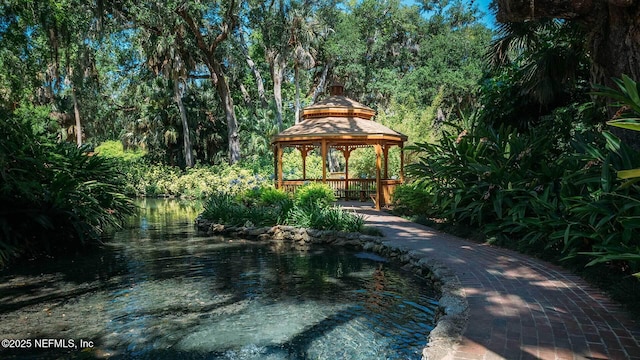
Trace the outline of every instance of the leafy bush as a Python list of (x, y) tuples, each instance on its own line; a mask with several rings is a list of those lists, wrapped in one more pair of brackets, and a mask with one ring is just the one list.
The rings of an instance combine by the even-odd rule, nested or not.
[(305, 207), (317, 206), (321, 208), (327, 207), (334, 203), (336, 200), (333, 190), (328, 185), (320, 183), (309, 183), (297, 189), (295, 203), (296, 206)]
[(39, 117), (40, 112), (23, 111), (17, 115), (3, 114), (4, 124), (0, 129), (0, 167), (3, 180), (0, 193), (0, 264), (20, 255), (28, 256), (67, 251), (91, 244), (97, 244), (101, 233), (111, 227), (117, 227), (133, 212), (134, 206), (120, 191), (124, 186), (124, 181), (118, 170), (118, 164), (111, 159), (87, 155), (85, 148), (78, 148), (73, 144), (56, 142), (55, 135), (47, 132), (47, 127), (38, 125), (48, 120)]
[(279, 205), (269, 206), (247, 206), (235, 197), (224, 193), (219, 193), (210, 196), (204, 206), (204, 210), (201, 216), (206, 219), (222, 224), (234, 226), (270, 226), (283, 223), (286, 213), (290, 207), (284, 207)]
[(197, 199), (203, 199), (213, 194), (222, 192), (236, 196), (242, 194), (250, 189), (265, 186), (271, 181), (266, 177), (260, 174), (254, 174), (251, 170), (242, 168), (236, 165), (198, 166), (183, 171), (178, 167), (158, 164), (153, 165), (140, 161), (126, 162), (122, 165), (126, 176), (127, 182), (126, 192), (131, 196), (143, 196), (156, 197), (160, 196), (179, 197)]
[[(327, 229), (351, 232), (358, 232), (364, 230), (364, 219), (357, 214), (347, 212), (338, 207), (330, 206), (322, 199), (327, 200), (326, 188), (314, 186), (313, 191), (309, 191), (309, 195), (301, 202), (297, 201), (296, 206), (290, 195), (280, 190), (269, 188), (253, 189), (240, 196), (235, 196), (225, 193), (218, 193), (210, 196), (204, 207), (201, 217), (215, 222), (235, 226), (251, 225), (260, 226), (271, 226), (279, 224), (288, 224), (293, 226), (320, 229)], [(317, 194), (324, 195), (318, 198)], [(316, 202), (312, 199), (321, 199)]]
[(119, 159), (125, 161), (136, 161), (142, 159), (147, 152), (140, 149), (132, 150), (125, 150), (123, 145), (121, 141), (114, 140), (110, 140), (102, 143), (95, 148), (94, 151), (101, 156)]
[(401, 215), (417, 214), (432, 215), (434, 212), (430, 203), (432, 196), (430, 190), (423, 187), (419, 187), (412, 184), (401, 184), (395, 188), (392, 201), (393, 209), (394, 213)]
[[(623, 235), (621, 244), (606, 241), (606, 245), (597, 246), (595, 251), (582, 254), (596, 257), (588, 265), (618, 261), (628, 262), (636, 277), (640, 277), (640, 241), (631, 242), (630, 236), (640, 227), (638, 210), (640, 199), (627, 196), (622, 196), (619, 202), (624, 202), (624, 210), (631, 213), (624, 217), (617, 217), (623, 221), (622, 227)], [(613, 79), (619, 89), (600, 87), (596, 94), (616, 100), (614, 105), (619, 107), (615, 117), (606, 123), (610, 125), (640, 132), (640, 84), (624, 74), (621, 79)], [(629, 156), (623, 156), (625, 169), (618, 169), (617, 174), (618, 178), (628, 180), (623, 187), (635, 184), (640, 180), (640, 168), (631, 168)]]
[(545, 186), (554, 176), (552, 169), (545, 168), (545, 164), (552, 162), (553, 155), (549, 151), (549, 138), (530, 136), (520, 134), (508, 127), (493, 128), (489, 127), (481, 127), (472, 132), (462, 132), (457, 138), (447, 133), (439, 145), (427, 144), (419, 144), (416, 148), (424, 154), (417, 163), (408, 166), (408, 173), (417, 179), (415, 186), (426, 191), (424, 195), (431, 194), (431, 201), (439, 216), (458, 222), (479, 226), (504, 218), (506, 208), (516, 201), (520, 190), (528, 193)]
[(294, 226), (324, 230), (334, 230), (350, 232), (360, 232), (364, 226), (364, 218), (357, 214), (348, 212), (336, 206), (330, 206), (308, 205), (306, 206), (295, 206), (288, 215), (287, 223)]
[[(631, 183), (623, 184), (615, 175), (618, 170), (640, 166), (640, 157), (611, 134), (578, 136), (571, 144), (572, 152), (554, 153), (554, 137), (538, 132), (523, 134), (505, 127), (495, 129), (486, 126), (456, 137), (444, 137), (440, 145), (422, 144), (417, 147), (423, 153), (420, 162), (409, 167), (410, 174), (418, 178), (416, 185), (423, 190), (432, 207), (421, 211), (432, 211), (434, 216), (440, 215), (455, 223), (474, 226), (481, 229), (490, 241), (552, 259), (563, 259), (584, 265), (588, 260), (575, 257), (580, 253), (608, 253), (612, 251), (632, 251), (640, 245), (638, 237), (633, 235), (639, 226), (637, 220), (640, 216), (640, 193), (637, 185)], [(627, 263), (632, 269), (637, 265)], [(401, 188), (399, 196), (404, 197)]]

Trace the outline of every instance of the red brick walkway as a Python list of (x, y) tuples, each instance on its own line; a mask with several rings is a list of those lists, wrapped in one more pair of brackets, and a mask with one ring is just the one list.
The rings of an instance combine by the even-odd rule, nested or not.
[(366, 216), (367, 223), (380, 229), (385, 234), (384, 243), (406, 250), (417, 251), (444, 264), (456, 274), (460, 281), (469, 305), (470, 315), (459, 346), (449, 352), (448, 358), (461, 359), (640, 359), (640, 324), (634, 321), (614, 302), (580, 278), (557, 266), (504, 249), (468, 241), (438, 232), (432, 229), (383, 212), (372, 211), (370, 206), (363, 207), (360, 203), (347, 203), (342, 206), (350, 206)]

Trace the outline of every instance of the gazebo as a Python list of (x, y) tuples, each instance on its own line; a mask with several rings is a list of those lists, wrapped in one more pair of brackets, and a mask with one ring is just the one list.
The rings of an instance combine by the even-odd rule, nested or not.
[[(374, 200), (376, 210), (390, 203), (391, 196), (396, 186), (404, 181), (404, 143), (408, 137), (372, 120), (376, 112), (372, 109), (343, 95), (343, 86), (336, 84), (331, 86), (329, 97), (303, 109), (301, 122), (275, 135), (272, 140), (276, 173), (276, 187), (295, 192), (296, 188), (309, 181), (319, 181), (329, 185), (339, 198), (364, 200), (370, 197)], [(349, 158), (352, 151), (364, 147), (374, 147), (376, 155), (376, 179), (349, 178)], [(283, 152), (286, 147), (299, 149), (302, 159), (302, 179), (283, 180)], [(330, 147), (342, 152), (345, 160), (344, 177), (339, 179), (327, 177), (327, 155)], [(319, 147), (322, 160), (322, 179), (306, 179), (306, 158), (309, 152)], [(393, 179), (389, 177), (388, 165), (389, 149), (394, 146), (401, 148), (400, 161), (400, 175)]]

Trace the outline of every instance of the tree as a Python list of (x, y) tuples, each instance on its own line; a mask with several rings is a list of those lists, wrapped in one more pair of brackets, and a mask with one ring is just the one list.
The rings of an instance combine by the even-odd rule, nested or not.
[[(14, 46), (21, 41), (26, 51), (18, 56), (34, 67), (30, 75), (37, 79), (40, 78), (39, 88), (25, 98), (13, 100), (13, 107), (17, 107), (19, 102), (24, 101), (50, 105), (62, 115), (57, 118), (68, 120), (72, 117), (65, 114), (67, 109), (72, 107), (74, 124), (69, 126), (69, 133), (75, 133), (77, 146), (82, 146), (83, 136), (80, 106), (82, 102), (82, 89), (95, 79), (95, 57), (92, 53), (96, 50), (91, 46), (100, 35), (94, 23), (95, 15), (92, 8), (81, 2), (73, 0), (58, 1), (48, 0), (28, 3), (12, 1), (4, 2), (0, 9), (2, 23), (6, 26), (2, 35), (8, 35), (10, 44)], [(3, 65), (6, 60), (21, 69), (23, 67), (15, 63), (9, 54), (5, 54)], [(13, 83), (12, 89), (16, 90), (24, 86)], [(7, 71), (13, 74), (13, 68)]]
[(591, 61), (591, 82), (598, 84), (606, 84), (613, 87), (612, 78), (620, 78), (623, 73), (635, 79), (640, 79), (640, 37), (637, 30), (640, 25), (640, 0), (592, 1), (566, 0), (539, 0), (534, 2), (527, 0), (498, 0), (498, 8), (497, 19), (501, 22), (522, 22), (530, 20), (538, 20), (546, 18), (556, 18), (571, 21), (581, 25), (587, 34), (586, 42)]
[(282, 84), (287, 63), (287, 59), (291, 50), (288, 37), (286, 18), (289, 10), (284, 0), (272, 0), (268, 1), (257, 1), (252, 3), (250, 14), (250, 19), (255, 25), (256, 29), (260, 32), (266, 60), (269, 66), (272, 81), (274, 101), (276, 108), (276, 122), (279, 130), (283, 130)]
[(189, 72), (195, 69), (196, 65), (195, 61), (190, 55), (190, 47), (185, 40), (186, 29), (183, 23), (178, 22), (170, 23), (170, 16), (164, 16), (166, 23), (148, 24), (142, 30), (146, 36), (141, 36), (147, 56), (147, 64), (152, 68), (156, 75), (163, 74), (173, 86), (173, 97), (179, 111), (183, 133), (183, 148), (186, 167), (194, 167), (193, 148), (190, 136), (190, 128), (187, 117), (187, 111), (182, 101), (187, 85)]
[(325, 49), (328, 59), (334, 63), (333, 74), (344, 81), (349, 95), (381, 112), (388, 110), (392, 114), (394, 105), (415, 103), (423, 109), (432, 104), (441, 91), (443, 99), (437, 113), (441, 114), (439, 121), (447, 120), (452, 111), (472, 105), (485, 62), (483, 55), (490, 40), (491, 31), (478, 22), (477, 10), (458, 1), (428, 4), (431, 12), (425, 16), (419, 6), (407, 6), (398, 1), (384, 1), (363, 0), (354, 3), (348, 11), (339, 14), (334, 34), (329, 38)]
[[(237, 15), (238, 5), (235, 0), (229, 0), (226, 5), (226, 9), (216, 3), (204, 2), (197, 2), (191, 6), (184, 4), (177, 8), (176, 12), (185, 22), (195, 38), (195, 42), (210, 73), (210, 79), (215, 86), (224, 108), (228, 131), (229, 153), (229, 163), (234, 164), (240, 160), (240, 143), (238, 131), (238, 125), (230, 89), (226, 77), (222, 59), (218, 55), (218, 48), (229, 36), (238, 23)], [(212, 17), (208, 12), (218, 10), (217, 17), (212, 18), (220, 21), (209, 21)], [(202, 23), (198, 23), (197, 19), (203, 19)]]
[(260, 70), (257, 65), (254, 61), (249, 52), (244, 32), (242, 29), (238, 29), (238, 34), (237, 38), (238, 45), (244, 57), (246, 62), (253, 74), (255, 78), (258, 95), (262, 108), (266, 108), (268, 104), (265, 93), (264, 82)]
[[(522, 22), (530, 20), (538, 20), (546, 18), (556, 18), (574, 22), (583, 28), (586, 35), (586, 45), (591, 63), (591, 84), (603, 84), (610, 87), (614, 86), (613, 79), (626, 75), (633, 79), (640, 79), (640, 37), (637, 30), (640, 26), (640, 1), (636, 0), (590, 1), (585, 2), (577, 0), (539, 0), (535, 2), (519, 0), (499, 0), (497, 18), (501, 22)], [(611, 130), (634, 148), (640, 147), (640, 138), (637, 133), (615, 128)], [(612, 107), (608, 111), (611, 118), (616, 112)]]
[(164, 23), (175, 24), (169, 29), (173, 32), (159, 35), (169, 35), (168, 41), (172, 41), (181, 54), (193, 53), (194, 58), (208, 70), (208, 78), (215, 87), (224, 111), (228, 136), (228, 160), (231, 165), (240, 160), (240, 145), (237, 120), (232, 96), (226, 75), (224, 54), (221, 50), (221, 45), (228, 39), (230, 34), (238, 25), (237, 14), (239, 10), (238, 2), (234, 0), (220, 2), (203, 0), (187, 2), (178, 1), (162, 2), (130, 2), (124, 3), (112, 1), (110, 5), (112, 10), (123, 19), (123, 23), (127, 24), (134, 29), (138, 26), (154, 31), (161, 28)]
[(589, 62), (584, 45), (584, 33), (576, 24), (555, 19), (547, 19), (534, 22), (500, 24), (488, 53), (490, 68), (486, 79), (482, 81), (483, 88), (481, 92), (482, 118), (493, 124), (504, 124), (515, 125), (522, 130), (539, 124), (544, 121), (544, 116), (548, 115), (558, 108), (577, 102), (585, 102), (590, 100), (584, 94), (588, 93)]
[(289, 17), (290, 31), (289, 43), (293, 49), (293, 59), (295, 92), (295, 109), (294, 118), (296, 125), (300, 120), (301, 113), (300, 84), (300, 68), (307, 70), (315, 67), (315, 59), (313, 54), (318, 52), (314, 47), (316, 41), (322, 34), (326, 35), (329, 31), (321, 25), (317, 18), (314, 17), (309, 7), (304, 4), (291, 10)]

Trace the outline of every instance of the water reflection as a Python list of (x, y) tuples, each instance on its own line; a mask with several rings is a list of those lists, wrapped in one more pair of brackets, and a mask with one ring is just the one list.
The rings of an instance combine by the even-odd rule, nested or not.
[(0, 274), (0, 338), (27, 339), (44, 338), (84, 339), (93, 341), (97, 346), (90, 349), (28, 349), (0, 350), (1, 358), (90, 358), (94, 357), (168, 359), (396, 359), (417, 358), (433, 325), (434, 293), (419, 281), (373, 254), (348, 252), (340, 249), (313, 248), (309, 251), (274, 251), (266, 245), (198, 234), (191, 224), (200, 210), (178, 202), (145, 200), (138, 215), (125, 230), (118, 232), (104, 249), (95, 255), (41, 262)]

